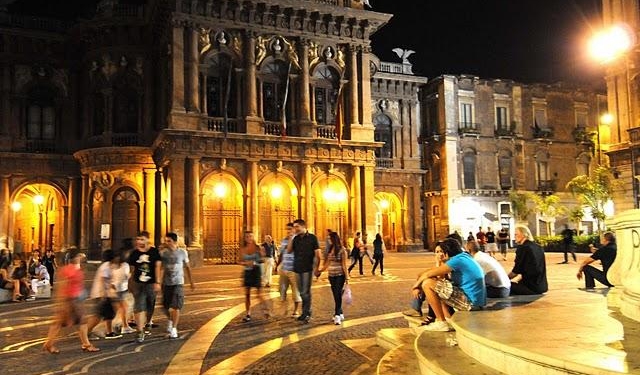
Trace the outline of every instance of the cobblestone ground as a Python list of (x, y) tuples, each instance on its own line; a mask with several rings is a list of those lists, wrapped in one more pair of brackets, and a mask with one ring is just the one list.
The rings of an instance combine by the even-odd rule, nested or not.
[[(213, 374), (351, 374), (355, 375), (374, 374), (379, 360), (386, 352), (375, 344), (376, 331), (383, 328), (406, 327), (406, 323), (399, 313), (408, 307), (410, 297), (409, 288), (418, 272), (433, 265), (433, 255), (424, 253), (406, 254), (391, 254), (385, 257), (385, 276), (371, 276), (370, 265), (364, 268), (370, 272), (364, 276), (357, 276), (356, 269), (352, 274), (353, 305), (345, 308), (346, 321), (343, 326), (334, 326), (330, 320), (333, 314), (333, 302), (326, 276), (313, 284), (313, 319), (306, 325), (292, 319), (278, 300), (275, 287), (271, 289), (273, 299), (268, 302), (274, 315), (268, 321), (261, 317), (262, 306), (257, 306), (252, 314), (255, 319), (248, 323), (242, 323), (244, 297), (240, 282), (241, 269), (237, 266), (210, 265), (195, 270), (196, 291), (186, 290), (186, 304), (180, 326), (181, 340), (169, 340), (164, 333), (166, 318), (158, 306), (154, 319), (159, 325), (142, 345), (133, 342), (133, 334), (114, 340), (98, 340), (93, 343), (103, 350), (99, 353), (82, 353), (77, 336), (65, 330), (59, 344), (61, 355), (49, 355), (41, 350), (51, 318), (53, 304), (49, 300), (21, 303), (0, 303), (0, 374), (7, 374), (174, 374), (206, 375)], [(557, 265), (562, 254), (547, 254), (547, 261), (550, 287), (562, 283), (563, 287), (576, 288), (583, 284), (575, 279), (577, 264)], [(508, 262), (501, 262), (509, 271), (514, 262), (511, 253)], [(210, 333), (211, 322), (215, 323), (215, 332)], [(278, 285), (275, 277), (271, 285)], [(579, 254), (580, 260), (587, 254)]]

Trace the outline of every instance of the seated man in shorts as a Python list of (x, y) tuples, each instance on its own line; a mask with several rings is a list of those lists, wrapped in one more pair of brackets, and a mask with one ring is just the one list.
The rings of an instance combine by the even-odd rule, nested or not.
[[(441, 251), (444, 264), (426, 271), (421, 274), (414, 285), (413, 295), (418, 295), (422, 291), (425, 295), (429, 304), (435, 315), (436, 320), (428, 325), (424, 326), (425, 331), (447, 331), (452, 330), (446, 319), (450, 318), (450, 314), (446, 306), (450, 306), (457, 310), (475, 310), (486, 306), (486, 291), (483, 270), (470, 254), (463, 252), (456, 239), (448, 238), (441, 243), (436, 249), (436, 257)], [(450, 280), (445, 277), (450, 274)]]

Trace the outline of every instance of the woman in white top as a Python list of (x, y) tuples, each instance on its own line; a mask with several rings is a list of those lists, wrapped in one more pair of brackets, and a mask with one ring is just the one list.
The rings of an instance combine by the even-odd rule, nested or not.
[(127, 298), (129, 296), (128, 287), (128, 282), (130, 275), (130, 267), (128, 263), (124, 261), (124, 249), (119, 249), (114, 254), (114, 258), (110, 264), (110, 267), (112, 271), (112, 284), (114, 285), (116, 294), (115, 293), (114, 301), (117, 306), (116, 317), (120, 317), (122, 324), (121, 333), (123, 334), (136, 333), (135, 329), (131, 328), (127, 320), (128, 305)]

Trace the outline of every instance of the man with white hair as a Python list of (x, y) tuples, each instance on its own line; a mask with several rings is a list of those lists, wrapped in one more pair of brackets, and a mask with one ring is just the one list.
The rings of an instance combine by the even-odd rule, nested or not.
[(515, 231), (516, 255), (514, 267), (508, 277), (512, 280), (510, 292), (511, 295), (529, 295), (542, 294), (548, 291), (548, 286), (546, 272), (546, 266), (544, 250), (537, 244), (533, 242), (533, 237), (529, 229), (525, 226), (516, 226)]

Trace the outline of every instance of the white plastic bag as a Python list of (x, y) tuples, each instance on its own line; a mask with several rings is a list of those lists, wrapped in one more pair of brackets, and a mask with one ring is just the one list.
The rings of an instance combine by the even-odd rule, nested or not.
[(342, 297), (343, 304), (350, 305), (351, 305), (353, 301), (352, 296), (352, 292), (350, 287), (347, 283), (343, 288), (343, 292)]

